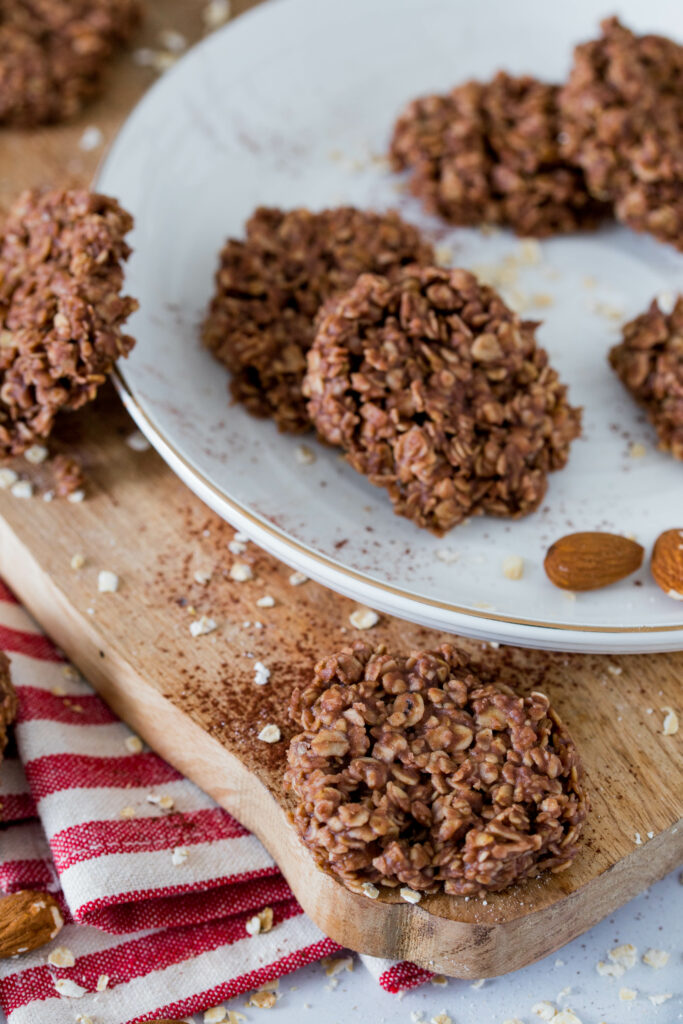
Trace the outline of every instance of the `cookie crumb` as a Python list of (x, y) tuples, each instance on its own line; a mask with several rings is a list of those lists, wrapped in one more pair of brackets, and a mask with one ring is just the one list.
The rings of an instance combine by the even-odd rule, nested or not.
[(256, 601), (257, 606), (263, 608), (271, 608), (275, 606), (275, 601), (273, 597), (269, 595), (264, 595)]
[(366, 881), (361, 884), (361, 889), (364, 895), (368, 898), (373, 899), (377, 899), (380, 893), (379, 888), (372, 883)]
[(302, 465), (309, 465), (315, 463), (316, 459), (316, 455), (312, 449), (306, 445), (302, 444), (295, 449), (295, 452), (297, 462)]
[(11, 493), (14, 497), (22, 499), (30, 499), (33, 495), (33, 485), (28, 480), (19, 480), (10, 487)]
[(85, 152), (89, 152), (94, 150), (101, 146), (104, 140), (104, 136), (101, 130), (95, 126), (88, 126), (83, 132), (79, 141), (79, 148)]
[(262, 662), (258, 661), (254, 665), (254, 683), (259, 686), (264, 685), (269, 681), (271, 672)]
[(0, 489), (10, 489), (19, 479), (17, 472), (9, 468), (0, 468)]
[(124, 742), (127, 749), (130, 753), (135, 754), (142, 752), (143, 748), (143, 743), (139, 736), (135, 735), (131, 735), (126, 738)]
[(75, 553), (72, 557), (70, 561), (70, 566), (72, 570), (76, 571), (81, 569), (85, 564), (85, 556), (81, 553)]
[(194, 581), (203, 586), (207, 585), (210, 581), (212, 577), (211, 571), (205, 570), (196, 570), (193, 575)]
[(405, 901), (412, 904), (417, 904), (422, 899), (422, 893), (407, 887), (402, 887), (400, 890), (400, 896)]
[(130, 449), (137, 452), (141, 452), (149, 450), (151, 446), (147, 438), (139, 430), (135, 430), (125, 438), (125, 443)]
[(47, 958), (47, 962), (52, 966), (60, 968), (66, 968), (73, 967), (76, 961), (73, 952), (68, 948), (64, 946), (59, 946), (50, 952)]
[(289, 576), (289, 581), (290, 585), (294, 586), (298, 586), (303, 584), (308, 581), (309, 578), (302, 572), (296, 571)]
[(113, 593), (117, 591), (119, 586), (119, 577), (111, 571), (107, 570), (101, 570), (98, 575), (98, 591), (101, 593)]

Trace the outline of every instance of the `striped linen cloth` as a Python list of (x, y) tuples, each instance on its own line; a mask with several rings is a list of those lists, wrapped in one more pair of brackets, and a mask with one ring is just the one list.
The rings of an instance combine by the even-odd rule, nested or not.
[[(57, 942), (75, 954), (73, 967), (57, 968), (47, 962), (49, 947), (0, 964), (0, 1006), (11, 1024), (33, 1024), (37, 1020), (71, 1024), (79, 1017), (119, 1024), (192, 1014), (253, 989), (341, 949), (305, 916), (273, 860), (257, 839), (206, 795), (147, 748), (116, 717), (40, 631), (5, 587), (0, 584), (0, 647), (9, 655), (19, 700), (14, 749), (10, 748), (0, 771), (0, 887), (6, 893), (26, 888), (47, 889), (60, 900), (66, 924)], [(386, 990), (396, 992), (420, 984), (431, 975), (414, 965), (363, 957), (363, 962)], [(273, 908), (273, 931), (250, 937), (245, 923), (266, 905)], [(54, 987), (61, 978), (71, 982), (72, 997)]]

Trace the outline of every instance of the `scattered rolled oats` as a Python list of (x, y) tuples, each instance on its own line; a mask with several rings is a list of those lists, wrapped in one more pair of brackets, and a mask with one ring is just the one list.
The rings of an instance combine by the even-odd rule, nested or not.
[(346, 957), (325, 957), (320, 961), (327, 977), (333, 977), (339, 974), (343, 971), (353, 972), (353, 959), (350, 955)]
[(140, 753), (143, 749), (143, 743), (139, 736), (135, 735), (130, 735), (125, 740), (125, 745), (129, 752), (135, 754)]
[(678, 732), (679, 726), (679, 722), (677, 714), (674, 709), (668, 706), (662, 706), (661, 711), (665, 713), (662, 730), (663, 735), (667, 736), (674, 735)]
[(269, 932), (273, 926), (273, 911), (271, 907), (266, 907), (248, 920), (245, 926), (247, 933), (251, 936)]
[(275, 992), (267, 990), (261, 989), (250, 994), (247, 1004), (248, 1007), (263, 1008), (271, 1008), (275, 1005), (277, 998)]
[(637, 990), (625, 987), (621, 987), (618, 994), (620, 1001), (632, 1001), (636, 999), (638, 994)]
[(109, 982), (109, 976), (105, 974), (100, 974), (97, 980), (96, 987), (96, 992), (101, 992), (105, 991), (108, 986)]
[(405, 901), (412, 904), (417, 904), (422, 899), (422, 893), (407, 887), (402, 887), (400, 890), (400, 896)]
[(548, 1001), (539, 1001), (531, 1007), (531, 1011), (542, 1019), (547, 1021), (551, 1021), (557, 1012), (555, 1006)]
[(189, 848), (182, 846), (173, 848), (172, 852), (171, 861), (174, 866), (179, 866), (187, 862), (189, 855)]
[(253, 577), (253, 573), (251, 567), (245, 563), (235, 562), (231, 567), (229, 573), (231, 579), (240, 582), (250, 581)]
[(664, 993), (660, 994), (656, 994), (648, 996), (649, 999), (653, 1006), (658, 1006), (662, 1004), (671, 998), (673, 994), (671, 993)]
[(625, 969), (621, 964), (599, 961), (596, 965), (596, 972), (602, 976), (617, 978), (621, 977), (625, 973)]
[(160, 795), (153, 793), (149, 793), (146, 798), (148, 803), (155, 805), (164, 810), (169, 810), (173, 808), (174, 804), (174, 799), (168, 795)]
[(30, 481), (23, 480), (19, 480), (11, 486), (10, 491), (14, 497), (24, 499), (30, 499), (33, 495), (33, 486)]
[(203, 1017), (204, 1024), (219, 1024), (227, 1020), (227, 1009), (223, 1006), (216, 1006), (205, 1010)]
[(94, 150), (101, 146), (104, 140), (104, 136), (101, 130), (95, 126), (88, 126), (83, 132), (79, 141), (79, 148), (85, 152), (89, 152)]
[(271, 608), (275, 606), (275, 601), (273, 597), (269, 595), (264, 595), (256, 601), (257, 606), (263, 608)]
[(61, 997), (77, 999), (83, 997), (86, 993), (86, 989), (70, 979), (64, 978), (60, 978), (53, 981), (55, 988)]
[(63, 946), (59, 946), (50, 952), (47, 958), (47, 962), (54, 967), (63, 968), (73, 967), (76, 961), (73, 952), (68, 948)]
[(315, 452), (305, 444), (301, 444), (294, 450), (298, 464), (307, 465), (313, 464), (316, 460)]
[(126, 437), (126, 445), (134, 451), (139, 452), (146, 451), (151, 447), (150, 443), (142, 432), (135, 430)]
[(271, 672), (262, 662), (258, 661), (254, 665), (254, 683), (259, 686), (264, 685), (269, 681)]
[(126, 805), (119, 813), (119, 817), (126, 819), (133, 819), (136, 815), (136, 811), (134, 807), (130, 805)]
[(209, 31), (214, 30), (227, 22), (231, 16), (231, 5), (230, 0), (210, 0), (205, 6), (202, 13), (202, 17), (205, 27)]
[(281, 739), (281, 732), (279, 728), (276, 724), (268, 724), (262, 728), (258, 735), (258, 739), (269, 744), (277, 742)]
[(354, 628), (361, 630), (369, 629), (375, 626), (379, 621), (379, 616), (377, 612), (368, 608), (363, 607), (355, 610), (349, 615), (349, 620)]
[(378, 898), (380, 892), (379, 888), (372, 883), (366, 881), (361, 884), (361, 889), (364, 895), (369, 898), (374, 900)]
[(211, 571), (196, 570), (193, 575), (194, 580), (199, 584), (204, 586), (210, 582), (212, 575)]
[(172, 53), (178, 54), (183, 52), (187, 47), (187, 40), (183, 34), (176, 30), (170, 29), (163, 29), (159, 34), (159, 41), (164, 48)]
[(203, 615), (198, 619), (191, 622), (189, 629), (192, 637), (196, 637), (208, 634), (217, 629), (217, 622), (208, 616)]
[(80, 570), (84, 566), (85, 562), (85, 556), (81, 553), (75, 553), (72, 557), (70, 561), (70, 565), (71, 569), (76, 570)]
[(118, 590), (119, 582), (119, 578), (114, 572), (107, 570), (101, 570), (98, 575), (98, 591), (101, 593), (113, 593)]
[(0, 469), (0, 489), (10, 489), (18, 480), (18, 474), (12, 469), (4, 467)]
[(298, 586), (308, 581), (308, 577), (302, 572), (296, 571), (290, 575), (289, 579), (289, 583), (293, 586)]
[(519, 580), (523, 577), (524, 567), (523, 557), (516, 555), (506, 557), (503, 561), (502, 566), (503, 575), (508, 579), (513, 580)]
[(47, 458), (49, 453), (48, 449), (45, 445), (35, 444), (25, 450), (24, 456), (27, 461), (32, 464), (42, 464)]
[(626, 970), (633, 968), (637, 961), (637, 949), (634, 945), (627, 943), (614, 948), (608, 952), (609, 960), (614, 963), (619, 964)]
[(642, 959), (645, 964), (655, 969), (661, 969), (665, 967), (670, 958), (670, 954), (666, 951), (650, 948), (644, 954)]

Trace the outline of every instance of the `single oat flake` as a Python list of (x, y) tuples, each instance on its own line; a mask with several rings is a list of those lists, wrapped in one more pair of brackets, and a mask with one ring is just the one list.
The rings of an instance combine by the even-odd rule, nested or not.
[(189, 848), (182, 846), (173, 848), (171, 858), (173, 866), (179, 866), (187, 862), (189, 855)]
[(64, 978), (59, 978), (54, 981), (55, 988), (61, 997), (76, 999), (81, 998), (85, 995), (87, 990), (70, 979)]
[(197, 637), (208, 634), (217, 629), (217, 623), (211, 618), (207, 616), (201, 616), (200, 618), (192, 621), (189, 628), (192, 637)]
[(644, 954), (642, 959), (645, 964), (655, 969), (661, 969), (666, 966), (670, 958), (670, 954), (666, 951), (650, 948)]
[(32, 464), (42, 464), (47, 458), (49, 453), (48, 449), (45, 445), (35, 444), (25, 450), (24, 456), (27, 461)]
[(349, 615), (349, 621), (354, 628), (361, 630), (369, 629), (375, 626), (379, 621), (379, 617), (378, 613), (371, 609), (363, 607), (355, 610)]
[(222, 1024), (227, 1018), (227, 1009), (223, 1006), (216, 1006), (205, 1010), (203, 1017), (204, 1024)]
[(422, 899), (422, 893), (407, 887), (402, 887), (400, 890), (400, 896), (405, 901), (412, 904), (417, 904)]
[(75, 957), (73, 953), (69, 948), (63, 946), (59, 946), (50, 952), (47, 958), (47, 962), (52, 966), (60, 968), (68, 968), (75, 966)]
[(674, 735), (678, 732), (679, 726), (679, 722), (677, 714), (674, 709), (668, 706), (662, 706), (661, 711), (665, 713), (662, 730), (663, 735), (668, 736)]
[(262, 741), (270, 744), (278, 742), (281, 738), (281, 732), (279, 728), (276, 724), (268, 724), (262, 728), (258, 735), (258, 739)]
[(243, 582), (251, 580), (253, 577), (253, 573), (249, 565), (245, 563), (235, 562), (230, 569), (229, 574), (232, 579), (238, 582)]
[(101, 570), (98, 575), (98, 591), (101, 593), (113, 593), (117, 591), (119, 586), (119, 578), (114, 572), (107, 570)]
[(142, 752), (143, 748), (142, 740), (136, 735), (131, 735), (126, 738), (125, 743), (126, 748), (130, 753), (135, 754)]
[(522, 579), (524, 570), (524, 561), (522, 557), (518, 555), (513, 555), (505, 558), (502, 564), (502, 571), (505, 578), (512, 580), (518, 580)]

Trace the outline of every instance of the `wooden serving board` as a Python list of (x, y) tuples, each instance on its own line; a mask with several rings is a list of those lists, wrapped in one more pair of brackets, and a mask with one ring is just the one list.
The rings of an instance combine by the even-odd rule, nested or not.
[[(535, 879), (486, 900), (433, 896), (412, 907), (391, 894), (374, 901), (352, 894), (316, 867), (290, 827), (281, 780), (290, 728), (285, 711), (293, 685), (308, 680), (315, 660), (358, 635), (348, 622), (354, 604), (311, 582), (293, 588), (289, 569), (250, 545), (239, 560), (251, 564), (254, 579), (238, 584), (229, 577), (233, 531), (192, 496), (152, 451), (135, 452), (124, 441), (133, 428), (111, 390), (91, 409), (66, 419), (58, 441), (79, 455), (88, 473), (88, 497), (82, 504), (22, 500), (0, 490), (0, 574), (106, 700), (154, 749), (211, 795), (260, 837), (277, 861), (304, 908), (329, 936), (358, 951), (413, 961), (451, 976), (489, 977), (518, 968), (556, 950), (683, 860), (682, 733), (662, 735), (663, 706), (680, 706), (683, 654), (619, 657), (547, 654), (465, 643), (471, 651), (498, 659), (504, 677), (522, 690), (543, 687), (574, 734), (586, 763), (593, 804), (582, 852), (569, 872)], [(95, 124), (109, 137), (150, 75), (132, 67), (128, 56), (113, 73), (111, 92), (74, 125), (25, 135), (0, 133), (0, 207), (26, 184), (84, 182), (94, 168), (95, 156), (78, 151), (77, 141), (86, 125)], [(203, 0), (166, 0), (150, 6), (150, 22), (140, 44), (154, 45), (159, 28), (178, 28), (191, 39), (198, 34)], [(444, 638), (431, 631), (384, 617), (367, 636), (400, 649), (431, 646)], [(216, 632), (192, 639), (189, 622), (203, 613), (219, 623)], [(105, 568), (121, 577), (118, 593), (98, 594), (96, 576)], [(261, 727), (271, 722), (279, 724), (284, 740), (271, 746), (257, 740)], [(15, 467), (41, 487), (47, 470), (16, 460)], [(271, 669), (270, 683), (258, 688), (253, 682), (256, 659)], [(276, 601), (274, 608), (258, 608), (257, 599), (269, 593)], [(212, 572), (205, 586), (194, 580), (195, 570)], [(87, 559), (80, 570), (70, 568), (76, 553)]]

